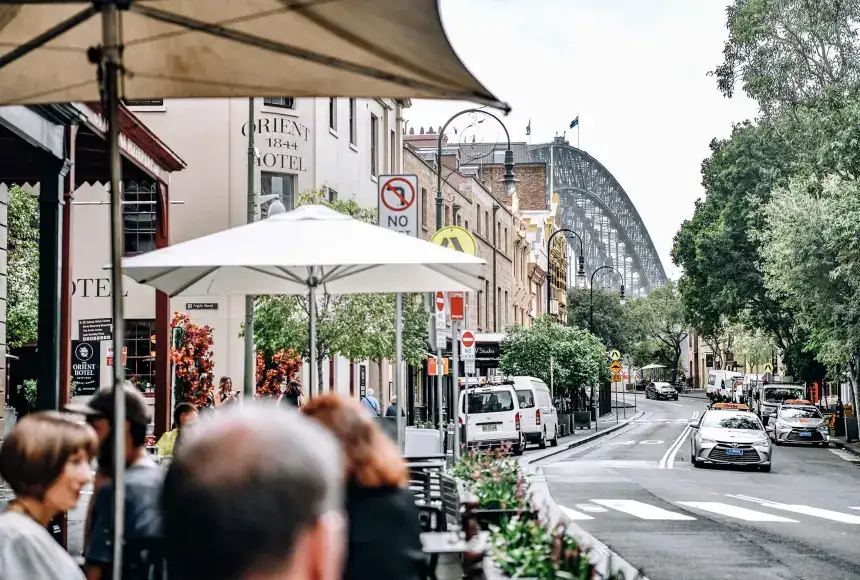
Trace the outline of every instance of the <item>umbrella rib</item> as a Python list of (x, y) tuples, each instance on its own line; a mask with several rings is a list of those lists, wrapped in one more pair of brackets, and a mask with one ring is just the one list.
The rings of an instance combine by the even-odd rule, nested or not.
[(292, 272), (285, 268), (280, 266), (275, 267), (287, 277), (282, 279), (289, 279), (295, 282), (304, 286), (307, 286), (307, 281), (303, 280)]
[(97, 14), (97, 11), (91, 6), (63, 21), (27, 42), (21, 44), (9, 52), (0, 57), (0, 69), (12, 63), (44, 45), (79, 25), (87, 20)]
[(390, 82), (404, 87), (428, 90), (440, 96), (465, 100), (475, 100), (506, 111), (511, 110), (508, 105), (497, 100), (489, 94), (482, 94), (476, 91), (450, 91), (439, 86), (384, 71), (271, 40), (262, 38), (214, 24), (205, 22), (137, 3), (132, 3), (128, 10), (142, 16), (158, 21), (182, 27), (239, 43), (304, 60), (317, 63), (363, 76)]
[(180, 294), (207, 276), (216, 271), (219, 267), (212, 267), (211, 269), (207, 270), (199, 276), (193, 278), (186, 284), (175, 290), (170, 296), (175, 296)]
[(357, 274), (370, 270), (379, 266), (380, 265), (374, 264), (375, 265), (361, 266), (352, 266), (344, 269), (336, 274), (334, 270), (324, 277), (321, 283), (330, 283)]

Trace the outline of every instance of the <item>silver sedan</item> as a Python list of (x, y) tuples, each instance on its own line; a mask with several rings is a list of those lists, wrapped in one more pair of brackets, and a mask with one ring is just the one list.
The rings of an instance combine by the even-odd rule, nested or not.
[(830, 438), (829, 429), (819, 409), (813, 406), (805, 406), (783, 405), (768, 424), (767, 429), (771, 434), (775, 444), (780, 445), (784, 443), (811, 444), (828, 447)]
[(706, 464), (737, 465), (749, 465), (758, 466), (763, 472), (770, 472), (772, 463), (772, 443), (758, 417), (749, 410), (725, 409), (711, 409), (704, 413), (700, 421), (689, 424), (694, 431), (691, 441), (691, 462), (695, 468)]

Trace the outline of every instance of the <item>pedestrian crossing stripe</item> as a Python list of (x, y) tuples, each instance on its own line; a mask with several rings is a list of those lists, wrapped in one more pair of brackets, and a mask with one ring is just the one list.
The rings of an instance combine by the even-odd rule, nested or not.
[[(639, 519), (651, 521), (697, 521), (696, 517), (635, 500), (619, 499), (593, 499), (588, 503), (577, 503), (575, 509), (562, 505), (557, 506), (572, 521), (583, 521), (594, 520), (604, 514), (620, 512)], [(768, 523), (791, 524), (801, 523), (798, 519), (728, 503), (715, 501), (675, 501), (673, 504), (692, 513), (701, 512), (754, 523)], [(815, 517), (845, 524), (860, 525), (860, 516), (804, 505), (785, 504), (742, 495), (725, 494), (728, 498), (756, 503), (767, 509)], [(847, 509), (860, 511), (860, 507), (851, 507)]]
[(860, 456), (845, 450), (841, 449), (830, 449), (829, 448), (830, 452), (847, 461), (856, 463), (860, 463)]

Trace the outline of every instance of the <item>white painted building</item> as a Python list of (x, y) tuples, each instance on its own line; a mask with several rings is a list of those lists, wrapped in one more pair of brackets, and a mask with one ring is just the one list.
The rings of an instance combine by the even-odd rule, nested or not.
[[(377, 175), (400, 171), (402, 164), (402, 109), (406, 104), (387, 99), (258, 99), (254, 102), (255, 144), (259, 152), (254, 178), (256, 193), (277, 194), (289, 210), (300, 192), (323, 188), (331, 198), (354, 199), (365, 208), (377, 206)], [(173, 244), (246, 223), (247, 208), (249, 99), (212, 99), (208, 100), (173, 100), (129, 104), (141, 120), (188, 164), (186, 169), (170, 177), (169, 240)], [(109, 261), (109, 205), (95, 205), (109, 198), (104, 187), (86, 186), (76, 191), (72, 244), (74, 291), (72, 306), (72, 339), (77, 339), (80, 320), (110, 318), (110, 278), (103, 268)], [(213, 326), (215, 376), (230, 375), (236, 388), (243, 388), (243, 340), (239, 334), (244, 315), (243, 296), (185, 296), (172, 299), (171, 310), (187, 312), (194, 323)], [(152, 372), (149, 337), (154, 333), (155, 291), (126, 279), (126, 344), (129, 350), (128, 371), (143, 380)], [(151, 183), (126, 183), (124, 193), (126, 253), (149, 251), (155, 247), (155, 189)], [(348, 390), (350, 366), (345, 360), (334, 365), (324, 364), (324, 384)], [(375, 374), (376, 364), (362, 371), (355, 365), (353, 375), (365, 377), (370, 387), (383, 382)], [(102, 384), (109, 383), (109, 369), (102, 367)]]

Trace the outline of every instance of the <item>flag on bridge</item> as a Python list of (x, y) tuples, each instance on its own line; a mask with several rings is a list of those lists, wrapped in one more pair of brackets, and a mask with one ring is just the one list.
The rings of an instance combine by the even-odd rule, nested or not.
[(572, 129), (578, 126), (579, 124), (579, 115), (577, 115), (577, 117), (572, 121), (571, 122), (569, 127)]

